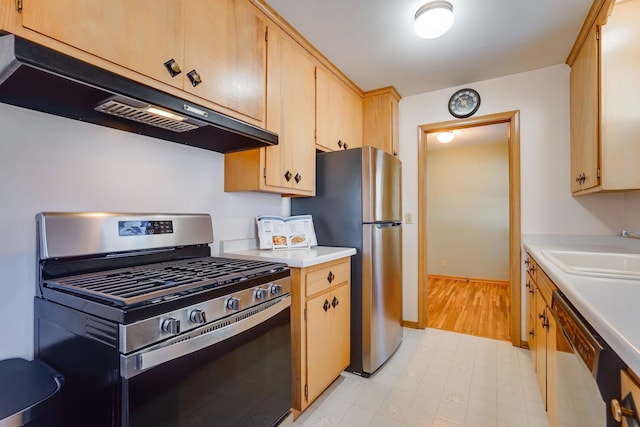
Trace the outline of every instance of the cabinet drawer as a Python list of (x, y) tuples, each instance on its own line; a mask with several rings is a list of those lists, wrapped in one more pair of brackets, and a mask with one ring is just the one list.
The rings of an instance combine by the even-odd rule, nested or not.
[(542, 295), (548, 305), (551, 305), (551, 301), (553, 290), (555, 290), (556, 286), (546, 274), (543, 270), (537, 270), (537, 278), (536, 283), (539, 291)]
[(533, 282), (536, 283), (537, 279), (536, 274), (537, 276), (538, 266), (534, 259), (527, 252), (526, 263), (526, 267), (528, 274)]
[(306, 276), (306, 293), (308, 297), (312, 295), (349, 280), (350, 278), (350, 264), (348, 260), (323, 267), (317, 270), (308, 272)]

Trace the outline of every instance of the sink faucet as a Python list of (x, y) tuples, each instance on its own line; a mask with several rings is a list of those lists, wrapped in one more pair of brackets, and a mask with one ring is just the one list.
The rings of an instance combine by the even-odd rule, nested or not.
[(621, 235), (623, 237), (629, 237), (640, 238), (640, 232), (622, 230)]

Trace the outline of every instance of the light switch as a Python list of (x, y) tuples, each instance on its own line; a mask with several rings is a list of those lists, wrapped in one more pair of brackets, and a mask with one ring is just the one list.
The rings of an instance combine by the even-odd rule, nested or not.
[(405, 216), (405, 223), (408, 224), (412, 224), (412, 214), (410, 213), (406, 213)]

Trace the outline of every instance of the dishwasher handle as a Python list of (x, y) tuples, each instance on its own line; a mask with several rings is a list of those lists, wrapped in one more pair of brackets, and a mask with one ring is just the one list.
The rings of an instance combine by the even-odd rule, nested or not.
[(580, 358), (590, 371), (595, 379), (597, 378), (599, 358), (601, 352), (604, 348), (596, 336), (575, 311), (566, 299), (558, 290), (554, 290), (552, 297), (552, 307), (551, 311), (557, 321), (558, 326), (567, 339), (574, 351)]

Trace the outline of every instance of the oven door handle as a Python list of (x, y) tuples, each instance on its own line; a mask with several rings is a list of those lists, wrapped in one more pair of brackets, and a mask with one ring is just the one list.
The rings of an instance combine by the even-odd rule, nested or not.
[[(127, 380), (147, 370), (167, 362), (216, 344), (250, 329), (270, 319), (291, 306), (291, 295), (284, 295), (279, 302), (255, 314), (213, 331), (158, 348), (147, 349), (128, 355), (120, 355), (121, 376)], [(198, 330), (207, 329), (211, 325), (203, 325), (203, 327), (189, 333), (197, 333)]]

